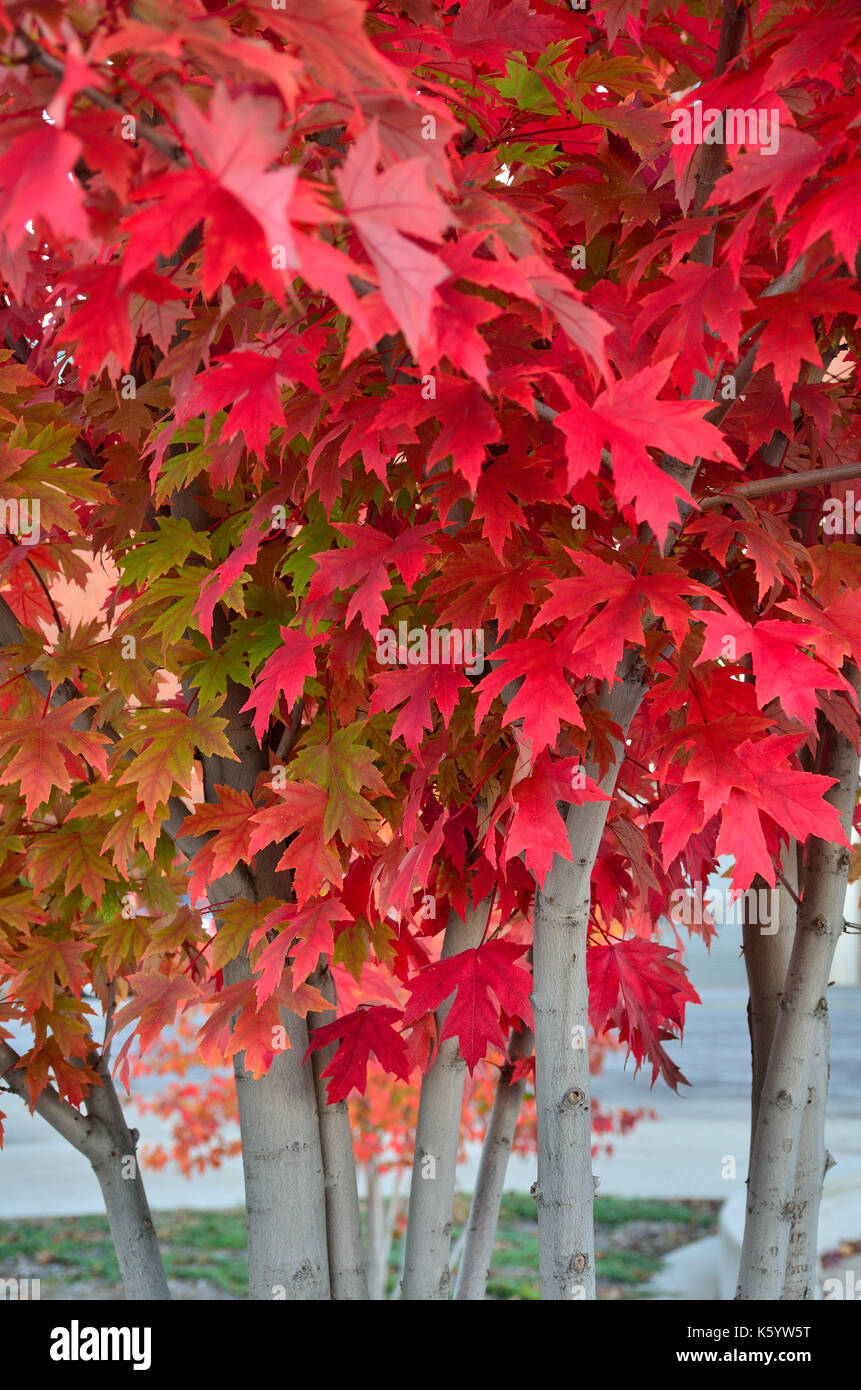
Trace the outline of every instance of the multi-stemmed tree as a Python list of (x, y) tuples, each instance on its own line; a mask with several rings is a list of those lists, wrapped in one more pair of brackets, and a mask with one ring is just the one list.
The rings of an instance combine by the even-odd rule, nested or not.
[[(741, 1298), (812, 1297), (816, 1204), (824, 1169), (825, 993), (849, 866), (848, 837), (857, 788), (858, 551), (854, 544), (857, 415), (852, 393), (856, 314), (860, 16), (854, 3), (615, 3), (586, 10), (542, 0), (407, 1), (58, 3), (2, 10), (0, 141), (2, 501), (0, 1009), (34, 1031), (26, 1054), (0, 1043), (4, 1079), (89, 1157), (101, 1182), (128, 1294), (159, 1299), (167, 1292), (131, 1133), (114, 1090), (111, 1040), (130, 1025), (143, 1051), (185, 1011), (206, 1010), (197, 1045), (207, 1062), (234, 1061), (248, 1210), (251, 1298), (364, 1299), (367, 1289), (347, 1097), (363, 1090), (370, 1056), (395, 1083), (421, 1077), (403, 1273), (405, 1299), (448, 1297), (451, 1211), (466, 1068), (507, 1051), (456, 1296), (481, 1298), (504, 1164), (534, 1038), (542, 1294), (552, 1300), (594, 1297), (589, 1037), (612, 1035), (673, 1086), (683, 1079), (664, 1048), (696, 995), (657, 926), (672, 902), (732, 856), (734, 889), (781, 886), (780, 930), (747, 913), (755, 1109)], [(56, 575), (84, 584), (96, 563), (113, 582), (98, 622), (66, 622), (51, 593)]]

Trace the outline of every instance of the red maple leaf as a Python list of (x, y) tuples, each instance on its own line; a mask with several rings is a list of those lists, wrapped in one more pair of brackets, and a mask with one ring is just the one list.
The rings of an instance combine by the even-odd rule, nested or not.
[(703, 615), (702, 620), (706, 629), (706, 639), (700, 659), (711, 660), (729, 655), (734, 659), (751, 654), (758, 706), (763, 709), (774, 699), (779, 700), (786, 714), (811, 729), (815, 728), (818, 705), (817, 690), (841, 689), (851, 693), (851, 688), (844, 678), (828, 669), (812, 656), (804, 654), (803, 648), (812, 644), (817, 631), (804, 624), (765, 619), (750, 625), (729, 605), (716, 597), (723, 611)]
[(291, 976), (294, 986), (303, 983), (316, 968), (321, 954), (331, 955), (334, 949), (333, 923), (352, 921), (351, 913), (336, 898), (322, 898), (308, 901), (297, 911), (294, 905), (289, 904), (273, 910), (253, 935), (249, 943), (252, 947), (271, 930), (284, 924), (281, 933), (266, 946), (256, 962), (255, 969), (260, 972), (257, 982), (257, 1000), (261, 1003), (274, 992), (281, 980), (286, 956), (291, 955)]
[(428, 543), (428, 537), (438, 530), (431, 523), (404, 529), (397, 537), (392, 537), (372, 526), (344, 523), (334, 526), (338, 532), (353, 543), (345, 549), (317, 553), (312, 557), (319, 566), (312, 579), (308, 595), (309, 603), (338, 589), (345, 589), (358, 585), (348, 605), (344, 621), (348, 626), (356, 612), (360, 614), (366, 630), (376, 638), (380, 620), (386, 609), (382, 594), (391, 584), (387, 566), (394, 565), (407, 585), (411, 585), (423, 570), (429, 558), (438, 552), (438, 547)]
[(566, 664), (571, 661), (563, 647), (544, 638), (529, 638), (505, 643), (494, 652), (494, 659), (500, 662), (479, 684), (476, 711), (476, 730), (487, 712), (493, 699), (511, 682), (521, 675), (524, 679), (521, 687), (507, 705), (503, 722), (509, 724), (522, 718), (524, 738), (529, 742), (533, 755), (555, 742), (562, 719), (579, 727), (584, 727), (577, 699), (565, 674)]
[(525, 865), (534, 873), (539, 887), (543, 888), (548, 873), (552, 866), (554, 854), (571, 861), (572, 855), (563, 819), (557, 808), (557, 802), (581, 805), (588, 801), (609, 801), (609, 797), (587, 776), (576, 758), (552, 759), (546, 749), (538, 759), (530, 775), (516, 782), (503, 803), (503, 809), (511, 804), (514, 811), (505, 839), (504, 860), (523, 852)]
[(454, 218), (429, 183), (427, 162), (419, 157), (403, 161), (379, 173), (380, 143), (376, 119), (352, 146), (336, 178), (345, 209), (377, 271), (382, 296), (400, 326), (415, 358), (422, 361), (433, 347), (430, 330), (436, 288), (450, 273), (441, 259), (417, 245), (413, 237), (440, 244), (446, 228)]
[(366, 1086), (368, 1060), (372, 1054), (387, 1071), (405, 1081), (409, 1079), (410, 1064), (404, 1039), (392, 1024), (403, 1017), (402, 1011), (390, 1006), (377, 1005), (361, 1007), (353, 1012), (315, 1030), (306, 1057), (335, 1041), (340, 1044), (332, 1060), (321, 1075), (330, 1079), (327, 1091), (327, 1104), (333, 1104), (345, 1099), (354, 1088), (363, 1094)]
[(665, 539), (669, 526), (678, 519), (677, 499), (690, 500), (690, 495), (651, 459), (645, 446), (657, 447), (691, 467), (699, 456), (720, 459), (732, 458), (719, 430), (703, 418), (712, 407), (708, 402), (657, 399), (667, 379), (672, 362), (664, 361), (613, 383), (600, 393), (591, 407), (569, 390), (570, 408), (556, 416), (554, 423), (565, 435), (569, 488), (600, 468), (602, 450), (606, 444), (610, 448), (615, 491), (620, 503), (633, 505), (637, 520), (647, 522), (661, 542)]
[(500, 1009), (510, 1018), (518, 1018), (531, 1027), (532, 1013), (529, 998), (532, 982), (530, 974), (513, 963), (528, 949), (528, 945), (507, 941), (491, 941), (422, 968), (410, 983), (411, 996), (404, 1014), (405, 1027), (415, 1022), (422, 1014), (435, 1010), (456, 990), (455, 998), (446, 1016), (440, 1035), (440, 1042), (450, 1037), (458, 1037), (461, 1052), (471, 1073), (484, 1056), (489, 1045), (493, 1044), (505, 1050), (508, 1041), (500, 1025)]
[(247, 793), (217, 783), (212, 789), (218, 794), (218, 803), (199, 803), (177, 831), (180, 836), (214, 834), (195, 854), (189, 864), (189, 892), (192, 904), (205, 895), (208, 884), (231, 870), (248, 852), (247, 845), (252, 820), (258, 809)]
[(48, 799), (54, 787), (67, 792), (71, 786), (70, 773), (80, 776), (85, 761), (107, 778), (106, 741), (104, 735), (74, 728), (75, 721), (97, 701), (93, 697), (68, 700), (63, 706), (45, 709), (38, 719), (6, 719), (0, 732), (0, 758), (11, 751), (14, 755), (0, 773), (0, 784), (20, 782), (28, 816), (32, 817), (37, 808)]
[[(184, 92), (176, 97), (179, 122), (200, 162), (193, 167), (160, 175), (136, 191), (135, 201), (148, 201), (151, 206), (127, 219), (123, 229), (130, 235), (122, 270), (124, 284), (160, 256), (167, 256), (202, 218), (204, 223), (203, 293), (210, 296), (236, 267), (250, 280), (258, 280), (278, 296), (290, 271), (297, 267), (297, 253), (288, 208), (296, 188), (297, 166), (269, 168), (282, 157), (281, 102), (244, 92), (234, 97), (219, 82), (206, 115)], [(275, 252), (280, 249), (281, 261), (277, 263)]]
[(637, 1071), (646, 1057), (653, 1064), (652, 1086), (660, 1071), (669, 1086), (677, 1090), (680, 1083), (689, 1084), (661, 1044), (681, 1034), (684, 1024), (685, 1004), (700, 1002), (681, 964), (673, 958), (674, 952), (656, 942), (634, 937), (607, 945), (588, 946), (587, 967), (589, 982), (589, 1017), (596, 1034), (618, 1027), (620, 1040), (628, 1043), (628, 1055), (634, 1055)]
[(368, 713), (373, 714), (383, 710), (389, 711), (406, 701), (406, 705), (399, 713), (392, 729), (392, 738), (403, 736), (408, 747), (417, 752), (421, 744), (424, 731), (432, 729), (434, 721), (429, 702), (432, 697), (442, 714), (444, 723), (447, 728), (459, 699), (460, 689), (471, 687), (469, 679), (454, 666), (442, 664), (436, 665), (427, 664), (379, 674), (373, 677), (377, 688), (371, 699)]
[(71, 239), (85, 239), (89, 232), (89, 221), (84, 208), (82, 189), (72, 173), (82, 153), (82, 143), (72, 134), (46, 122), (34, 130), (20, 136), (0, 158), (0, 189), (3, 195), (0, 228), (4, 229), (11, 248), (16, 249), (27, 235), (27, 224), (31, 219), (44, 218), (58, 235)]
[(300, 902), (319, 893), (324, 883), (339, 884), (342, 874), (340, 857), (324, 833), (324, 822), (329, 804), (329, 794), (325, 789), (305, 782), (289, 782), (284, 788), (278, 790), (279, 804), (258, 811), (253, 820), (247, 850), (250, 855), (273, 841), (290, 840), (276, 868), (294, 870), (294, 889)]
[(280, 627), (282, 644), (267, 660), (255, 681), (252, 695), (243, 707), (243, 711), (254, 710), (253, 729), (259, 740), (267, 728), (270, 716), (279, 699), (283, 697), (289, 709), (301, 694), (306, 679), (316, 673), (316, 648), (327, 639), (323, 631), (309, 636), (301, 630)]
[(133, 996), (115, 1015), (107, 1040), (111, 1040), (131, 1023), (136, 1023), (136, 1027), (126, 1040), (116, 1057), (113, 1073), (123, 1067), (123, 1076), (127, 1075), (127, 1053), (134, 1039), (138, 1036), (141, 1053), (145, 1053), (159, 1037), (164, 1029), (174, 1024), (178, 1010), (184, 1010), (190, 1001), (199, 997), (199, 990), (186, 973), (170, 978), (157, 971), (144, 970), (128, 976), (127, 981)]

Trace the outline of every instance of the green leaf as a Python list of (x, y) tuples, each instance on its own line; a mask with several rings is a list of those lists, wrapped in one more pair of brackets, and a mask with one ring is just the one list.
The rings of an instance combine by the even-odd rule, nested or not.
[(207, 535), (195, 531), (186, 518), (168, 516), (158, 518), (158, 528), (155, 532), (139, 533), (129, 543), (130, 548), (118, 560), (126, 584), (137, 584), (163, 576), (170, 570), (182, 567), (192, 553), (211, 559), (210, 543)]

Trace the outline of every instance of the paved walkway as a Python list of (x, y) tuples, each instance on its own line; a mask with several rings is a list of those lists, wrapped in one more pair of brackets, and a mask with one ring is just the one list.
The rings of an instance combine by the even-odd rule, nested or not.
[[(658, 1122), (643, 1121), (632, 1134), (615, 1141), (614, 1156), (595, 1160), (602, 1193), (624, 1196), (727, 1198), (744, 1184), (749, 1137), (749, 1068), (745, 989), (734, 985), (702, 991), (703, 1006), (690, 1008), (684, 1046), (667, 1047), (692, 1085), (676, 1096), (659, 1080), (650, 1092), (648, 1070), (635, 1077), (617, 1056), (593, 1082), (593, 1090), (604, 1106), (653, 1107), (660, 1116)], [(103, 1209), (98, 1185), (86, 1161), (38, 1117), (31, 1117), (22, 1101), (3, 1095), (7, 1134), (6, 1146), (0, 1154), (0, 1217), (101, 1213)], [(858, 1052), (861, 989), (842, 987), (831, 989), (832, 1059), (826, 1142), (839, 1161), (861, 1162), (861, 1107)], [(146, 1179), (151, 1206), (158, 1211), (180, 1207), (217, 1208), (241, 1205), (244, 1197), (240, 1158), (186, 1181), (177, 1171), (149, 1172)], [(535, 1177), (535, 1160), (514, 1158), (510, 1165), (508, 1187), (527, 1191)], [(167, 1128), (148, 1116), (136, 1122), (146, 1142), (166, 1136)], [(478, 1161), (474, 1153), (459, 1175), (460, 1187), (471, 1191)]]

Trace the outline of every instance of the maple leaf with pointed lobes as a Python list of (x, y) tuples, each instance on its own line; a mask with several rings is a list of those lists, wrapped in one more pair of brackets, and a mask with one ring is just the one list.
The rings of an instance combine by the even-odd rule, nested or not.
[[(604, 343), (612, 331), (610, 324), (586, 304), (565, 278), (537, 256), (527, 256), (517, 262), (518, 273), (526, 278), (529, 287), (527, 297), (544, 307), (560, 324), (571, 343), (593, 362), (605, 379), (611, 379), (611, 370), (607, 361)], [(525, 293), (516, 288), (514, 293)]]
[(314, 987), (307, 983), (293, 987), (290, 970), (287, 966), (282, 979), (270, 997), (261, 1004), (257, 1001), (254, 979), (241, 980), (212, 993), (213, 1010), (196, 1037), (202, 1059), (208, 1066), (219, 1066), (243, 1052), (245, 1070), (257, 1079), (267, 1073), (277, 1052), (291, 1048), (290, 1039), (281, 1014), (282, 1007), (304, 1018), (311, 1010), (319, 1012), (332, 1009), (333, 1005)]
[(510, 724), (522, 718), (524, 738), (529, 742), (534, 756), (555, 742), (562, 719), (580, 728), (584, 726), (577, 699), (565, 676), (566, 662), (571, 660), (558, 645), (544, 639), (532, 637), (505, 643), (494, 652), (494, 660), (500, 663), (479, 683), (475, 722), (477, 731), (493, 700), (513, 680), (523, 676), (523, 683), (514, 698), (507, 703), (503, 723)]
[(211, 642), (213, 614), (216, 605), (246, 569), (255, 563), (264, 535), (264, 530), (252, 522), (246, 527), (239, 545), (227, 556), (226, 560), (208, 575), (201, 586), (199, 599), (193, 611), (200, 621), (201, 630)]
[(667, 379), (672, 363), (667, 360), (613, 383), (599, 394), (591, 408), (569, 388), (569, 409), (558, 414), (553, 423), (565, 435), (569, 489), (590, 473), (598, 473), (605, 444), (610, 448), (615, 495), (620, 503), (633, 505), (638, 522), (646, 521), (660, 542), (665, 541), (669, 526), (678, 520), (677, 500), (690, 501), (690, 494), (649, 458), (645, 445), (652, 445), (691, 467), (699, 456), (730, 461), (734, 459), (719, 430), (703, 417), (714, 407), (708, 402), (659, 400), (657, 396)]
[(661, 780), (670, 778), (668, 764), (685, 746), (689, 749), (681, 776), (682, 781), (697, 784), (699, 797), (703, 803), (706, 820), (722, 809), (732, 784), (751, 789), (752, 785), (748, 773), (738, 757), (738, 747), (747, 738), (770, 727), (771, 721), (764, 717), (730, 714), (716, 717), (707, 723), (698, 723), (688, 720), (685, 725), (660, 742), (666, 754), (659, 763), (658, 776)]
[(861, 159), (856, 158), (841, 166), (837, 179), (805, 202), (789, 234), (789, 255), (791, 264), (821, 237), (828, 234), (835, 249), (853, 272), (861, 233)]
[(184, 974), (170, 978), (157, 971), (141, 971), (126, 977), (133, 997), (116, 1013), (106, 1041), (110, 1041), (132, 1023), (137, 1024), (117, 1055), (113, 1070), (114, 1076), (121, 1066), (127, 1067), (127, 1055), (133, 1041), (138, 1036), (141, 1053), (145, 1053), (166, 1028), (172, 1026), (179, 1011), (183, 1011), (191, 1001), (199, 998), (199, 988)]
[(253, 817), (251, 834), (247, 846), (247, 853), (253, 856), (259, 849), (272, 842), (290, 839), (289, 843), (277, 865), (277, 869), (292, 869), (294, 873), (294, 890), (300, 903), (319, 893), (324, 884), (339, 885), (343, 872), (340, 857), (335, 846), (328, 844), (334, 835), (334, 829), (327, 835), (323, 829), (330, 799), (327, 790), (310, 782), (290, 782), (282, 789), (276, 789), (280, 804), (262, 809)]
[[(689, 839), (719, 812), (722, 820), (715, 853), (734, 856), (733, 887), (747, 888), (755, 874), (760, 873), (771, 887), (777, 882), (772, 853), (778, 843), (767, 822), (780, 826), (790, 835), (803, 843), (812, 833), (827, 841), (848, 845), (836, 808), (823, 798), (835, 779), (794, 769), (787, 762), (799, 742), (796, 735), (771, 735), (759, 740), (738, 740), (738, 729), (745, 721), (727, 721), (723, 728), (700, 731), (695, 727), (684, 732), (692, 744), (691, 755), (682, 773), (685, 786), (663, 800), (650, 819), (664, 822), (661, 851), (667, 868)], [(772, 846), (767, 843), (762, 820), (764, 814)]]
[(425, 730), (433, 729), (434, 721), (430, 706), (431, 697), (442, 714), (445, 727), (449, 726), (462, 689), (471, 687), (471, 681), (455, 666), (443, 664), (437, 665), (426, 664), (376, 675), (372, 678), (377, 686), (368, 708), (370, 716), (383, 710), (389, 711), (406, 701), (406, 705), (399, 713), (392, 729), (392, 739), (402, 735), (408, 748), (418, 753)]
[(428, 455), (428, 469), (450, 455), (455, 468), (462, 474), (474, 493), (480, 477), (487, 447), (501, 440), (501, 429), (491, 406), (478, 386), (472, 382), (444, 378), (437, 386), (436, 409), (443, 426)]
[(75, 135), (46, 122), (38, 129), (20, 136), (0, 158), (0, 189), (3, 193), (0, 229), (4, 230), (11, 249), (16, 250), (27, 235), (27, 223), (38, 218), (44, 219), (56, 234), (71, 239), (87, 239), (89, 234), (89, 221), (85, 210), (82, 188), (72, 173), (82, 153), (82, 143)]
[(557, 808), (557, 802), (581, 805), (588, 801), (610, 801), (609, 797), (585, 773), (576, 758), (552, 759), (546, 749), (537, 760), (529, 776), (514, 783), (508, 797), (503, 801), (502, 810), (510, 806), (515, 810), (506, 834), (503, 856), (504, 862), (523, 852), (525, 864), (535, 875), (539, 888), (543, 887), (553, 862), (554, 854), (569, 860), (573, 858), (563, 818)]
[(562, 16), (539, 15), (529, 9), (529, 0), (505, 0), (499, 5), (491, 0), (469, 0), (461, 5), (451, 28), (451, 36), (455, 46), (467, 49), (479, 63), (486, 63), (500, 57), (507, 59), (513, 50), (527, 52), (543, 51), (552, 41), (573, 36), (573, 27), (566, 24)]
[(532, 1026), (532, 1012), (529, 998), (532, 982), (530, 974), (513, 963), (529, 948), (527, 944), (494, 940), (422, 968), (408, 985), (412, 994), (405, 1010), (404, 1023), (408, 1027), (426, 1012), (436, 1010), (456, 991), (439, 1036), (441, 1042), (450, 1037), (458, 1037), (461, 1053), (471, 1074), (491, 1043), (506, 1050), (507, 1040), (500, 1026), (500, 1009), (510, 1018), (517, 1018)]
[[(117, 741), (116, 748), (120, 756), (128, 752), (134, 755), (118, 780), (118, 785), (134, 785), (139, 803), (152, 821), (158, 807), (168, 802), (176, 783), (183, 792), (189, 787), (196, 749), (207, 756), (219, 756), (239, 761), (224, 733), (227, 721), (216, 714), (221, 705), (216, 701), (201, 707), (190, 715), (176, 708), (136, 709), (133, 732)], [(145, 746), (138, 752), (141, 742)]]
[(705, 207), (742, 202), (752, 193), (762, 193), (762, 199), (771, 198), (778, 221), (782, 221), (787, 208), (805, 179), (820, 172), (823, 150), (813, 137), (790, 126), (781, 127), (779, 148), (766, 161), (758, 150), (741, 154), (736, 151), (731, 169), (718, 180)]
[(101, 905), (107, 881), (117, 881), (119, 876), (101, 854), (105, 828), (94, 820), (84, 827), (61, 825), (39, 836), (29, 852), (28, 865), (34, 893), (39, 894), (65, 872), (63, 891), (68, 896), (78, 886), (97, 905)]
[(372, 846), (368, 836), (368, 823), (379, 821), (379, 815), (361, 793), (365, 787), (375, 796), (388, 796), (392, 794), (374, 764), (374, 750), (359, 741), (366, 727), (361, 720), (313, 743), (305, 743), (292, 762), (291, 773), (298, 778), (304, 777), (327, 792), (328, 803), (323, 822), (323, 833), (328, 841), (337, 831), (345, 844), (351, 844), (361, 852)]
[(90, 376), (97, 376), (107, 364), (113, 379), (130, 366), (135, 341), (130, 322), (131, 294), (136, 291), (160, 302), (181, 297), (183, 292), (158, 275), (145, 271), (135, 277), (129, 285), (121, 282), (121, 267), (117, 265), (83, 266), (60, 277), (60, 284), (72, 287), (77, 295), (86, 295), (85, 303), (74, 300), (71, 312), (56, 334), (55, 343), (77, 343), (72, 355), (82, 383)]
[(498, 460), (482, 471), (478, 479), (472, 520), (482, 520), (482, 533), (497, 554), (501, 555), (504, 543), (516, 528), (526, 525), (526, 516), (511, 494), (519, 495), (520, 489), (516, 471), (507, 460)]
[(801, 376), (802, 360), (816, 366), (820, 357), (812, 324), (821, 317), (825, 329), (829, 330), (836, 314), (851, 313), (857, 317), (861, 311), (861, 298), (839, 282), (831, 284), (821, 275), (794, 293), (767, 296), (761, 303), (768, 316), (758, 343), (757, 364), (763, 366), (772, 362), (775, 377), (783, 393), (784, 400), (789, 404), (791, 392)]
[(380, 158), (378, 121), (372, 120), (367, 130), (354, 143), (335, 178), (345, 210), (377, 271), (382, 295), (400, 327), (414, 357), (420, 362), (435, 352), (431, 332), (436, 287), (449, 277), (449, 269), (438, 256), (421, 249), (409, 236), (440, 244), (446, 229), (455, 221), (454, 216), (428, 182), (428, 162), (421, 158), (409, 159), (377, 173)]
[(665, 798), (649, 818), (654, 822), (663, 823), (661, 843), (664, 867), (668, 868), (688, 843), (693, 827), (702, 827), (706, 820), (695, 783), (687, 783)]
[(208, 884), (234, 868), (247, 854), (248, 836), (252, 821), (258, 810), (246, 792), (215, 783), (213, 790), (218, 796), (218, 803), (200, 803), (181, 825), (177, 833), (180, 837), (214, 834), (194, 855), (188, 865), (190, 899), (192, 903), (204, 898)]
[[(122, 228), (130, 235), (121, 269), (124, 284), (160, 256), (168, 256), (202, 218), (204, 223), (203, 293), (210, 297), (236, 267), (250, 281), (258, 281), (277, 297), (282, 292), (286, 278), (297, 265), (297, 253), (288, 208), (294, 199), (298, 170), (297, 166), (267, 168), (282, 157), (284, 139), (280, 126), (282, 110), (280, 101), (244, 93), (233, 98), (220, 82), (215, 89), (207, 115), (183, 92), (175, 97), (179, 122), (192, 148), (205, 165), (162, 174), (136, 191), (134, 201), (151, 201), (151, 206), (127, 219)], [(275, 270), (276, 249), (281, 251), (283, 269)]]
[(632, 340), (636, 345), (642, 334), (659, 321), (664, 321), (653, 354), (660, 361), (677, 354), (676, 383), (686, 390), (692, 384), (696, 370), (709, 371), (708, 351), (714, 351), (713, 334), (717, 334), (732, 354), (736, 354), (742, 327), (742, 315), (755, 307), (732, 268), (725, 264), (715, 267), (688, 262), (675, 269), (665, 286), (649, 294), (644, 301), (633, 328)]
[(807, 600), (782, 599), (779, 607), (811, 623), (810, 643), (821, 657), (838, 670), (846, 657), (861, 663), (861, 605), (857, 591), (847, 590), (835, 597), (825, 608), (818, 608)]
[(334, 950), (333, 925), (337, 922), (349, 922), (353, 920), (349, 911), (336, 898), (321, 898), (306, 902), (297, 912), (293, 904), (286, 904), (270, 913), (250, 941), (252, 948), (266, 933), (280, 926), (284, 927), (274, 941), (269, 942), (255, 963), (255, 970), (260, 972), (257, 982), (257, 999), (260, 1004), (272, 994), (280, 982), (287, 954), (291, 955), (292, 982), (299, 985), (315, 971), (321, 954), (331, 956)]
[(0, 758), (15, 749), (14, 755), (0, 773), (0, 784), (20, 782), (28, 817), (32, 817), (39, 806), (48, 800), (54, 788), (65, 792), (71, 789), (70, 768), (78, 778), (82, 775), (84, 760), (107, 778), (106, 738), (102, 735), (72, 727), (80, 715), (96, 703), (95, 697), (73, 699), (56, 708), (48, 707), (38, 718), (6, 719), (0, 731)]
[(376, 639), (380, 621), (387, 608), (381, 594), (391, 586), (387, 565), (395, 566), (407, 586), (411, 586), (422, 572), (431, 556), (439, 553), (438, 547), (428, 543), (428, 536), (437, 533), (437, 527), (431, 523), (405, 529), (394, 538), (370, 525), (338, 523), (333, 528), (353, 544), (344, 549), (316, 553), (313, 557), (318, 567), (311, 581), (308, 593), (309, 604), (336, 591), (358, 586), (348, 605), (344, 621), (347, 627), (358, 612), (367, 631)]
[(415, 841), (405, 853), (397, 842), (393, 842), (379, 864), (376, 875), (379, 886), (379, 908), (381, 913), (395, 910), (400, 914), (404, 913), (413, 896), (416, 884), (425, 884), (434, 864), (436, 856), (442, 847), (444, 838), (444, 818), (440, 817), (428, 832), (420, 825)]
[(190, 392), (176, 413), (177, 422), (181, 422), (201, 414), (208, 417), (230, 405), (229, 415), (221, 431), (221, 439), (228, 440), (241, 431), (248, 448), (262, 460), (273, 429), (285, 427), (285, 418), (280, 391), (281, 384), (301, 383), (319, 394), (320, 384), (310, 358), (300, 345), (287, 344), (276, 352), (264, 344), (261, 351), (245, 348), (224, 354), (210, 371), (198, 375)]
[(89, 977), (89, 971), (82, 959), (91, 948), (89, 942), (70, 940), (46, 940), (40, 937), (31, 937), (23, 951), (14, 958), (11, 974), (16, 997), (24, 1007), (25, 1016), (29, 1017), (42, 1005), (53, 1009), (57, 987), (70, 989), (78, 998)]
[(119, 560), (124, 583), (141, 585), (164, 575), (172, 569), (182, 567), (193, 552), (210, 559), (211, 553), (208, 536), (195, 531), (187, 519), (182, 517), (156, 517), (157, 531), (137, 533)]
[(588, 946), (587, 967), (589, 983), (589, 1018), (595, 1033), (600, 1034), (610, 1028), (618, 1027), (620, 1040), (628, 1043), (628, 1055), (634, 1055), (637, 1071), (647, 1056), (653, 1067), (652, 1086), (660, 1072), (668, 1085), (677, 1090), (679, 1084), (689, 1084), (661, 1044), (682, 1033), (686, 1003), (702, 1002), (689, 982), (683, 966), (673, 958), (673, 950), (656, 942), (634, 937), (607, 945)]
[(591, 618), (575, 637), (571, 646), (597, 678), (612, 680), (627, 641), (639, 646), (643, 640), (643, 614), (650, 609), (664, 620), (677, 646), (681, 647), (691, 623), (692, 611), (681, 595), (688, 594), (713, 598), (713, 591), (691, 579), (676, 566), (668, 564), (658, 573), (633, 573), (622, 564), (608, 564), (597, 556), (578, 551), (572, 558), (582, 573), (581, 577), (556, 580), (550, 585), (551, 595), (538, 612), (532, 629), (551, 623), (561, 616), (571, 621), (585, 613), (593, 613), (597, 605), (604, 603), (602, 611)]
[(851, 687), (847, 681), (801, 650), (803, 646), (813, 645), (817, 631), (804, 624), (765, 619), (750, 625), (728, 604), (713, 594), (713, 601), (720, 603), (721, 612), (704, 614), (701, 618), (706, 630), (706, 639), (699, 661), (716, 659), (726, 655), (728, 639), (732, 644), (733, 657), (751, 654), (757, 702), (762, 710), (775, 698), (790, 718), (797, 719), (808, 728), (815, 729), (818, 706), (817, 690), (841, 689), (852, 695)]
[(369, 77), (373, 79), (371, 87), (405, 92), (407, 78), (375, 48), (365, 28), (366, 8), (363, 0), (319, 0), (311, 7), (303, 0), (279, 0), (275, 7), (270, 0), (250, 0), (250, 8), (263, 13), (260, 29), (273, 29), (298, 49), (303, 65), (311, 68), (318, 79), (335, 93), (351, 91), (356, 81), (355, 72), (360, 73), (366, 89)]
[(733, 887), (747, 888), (756, 872), (761, 874), (772, 888), (777, 880), (774, 865), (765, 843), (760, 812), (764, 814), (803, 844), (811, 834), (827, 842), (849, 846), (837, 809), (823, 797), (837, 779), (790, 768), (786, 761), (799, 742), (794, 735), (774, 735), (755, 742), (748, 740), (738, 747), (738, 760), (747, 768), (755, 785), (755, 795), (745, 796), (742, 790), (733, 789), (725, 808), (716, 853), (735, 854), (736, 861), (733, 877)]
[(259, 740), (266, 731), (272, 712), (280, 698), (284, 699), (287, 706), (291, 708), (302, 692), (306, 679), (316, 674), (316, 648), (328, 639), (323, 631), (310, 636), (300, 630), (280, 627), (282, 644), (268, 659), (255, 681), (252, 695), (242, 708), (242, 712), (255, 711), (252, 726)]
[(101, 1080), (94, 1068), (84, 1063), (87, 1050), (78, 1038), (68, 1050), (60, 1044), (55, 1036), (50, 1036), (21, 1057), (21, 1063), (26, 1069), (28, 1091), (32, 1108), (50, 1081), (49, 1072), (53, 1072), (57, 1093), (78, 1109), (86, 1099), (92, 1086), (102, 1085)]
[(327, 1093), (327, 1104), (333, 1104), (345, 1099), (354, 1088), (364, 1095), (367, 1082), (367, 1067), (371, 1054), (391, 1074), (405, 1081), (409, 1080), (410, 1064), (404, 1039), (393, 1025), (403, 1017), (402, 1011), (394, 1007), (378, 1005), (363, 1007), (315, 1030), (305, 1058), (336, 1041), (340, 1044), (331, 1061), (322, 1073), (323, 1077), (330, 1078)]

